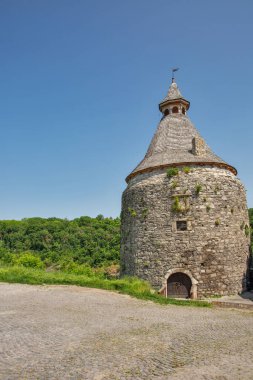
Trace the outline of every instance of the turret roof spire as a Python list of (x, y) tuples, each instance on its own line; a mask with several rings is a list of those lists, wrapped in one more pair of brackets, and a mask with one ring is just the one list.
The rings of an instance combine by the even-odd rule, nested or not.
[(161, 112), (163, 112), (163, 108), (170, 104), (178, 103), (179, 102), (184, 104), (187, 110), (189, 109), (190, 103), (190, 102), (183, 97), (173, 77), (170, 87), (166, 96), (159, 105), (159, 108)]
[(183, 97), (178, 87), (176, 82), (174, 80), (171, 84), (167, 95), (163, 101), (168, 100), (180, 99), (183, 98)]

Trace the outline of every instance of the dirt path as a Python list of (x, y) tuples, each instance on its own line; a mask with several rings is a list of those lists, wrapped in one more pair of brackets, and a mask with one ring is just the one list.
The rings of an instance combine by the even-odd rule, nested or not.
[(163, 306), (101, 290), (82, 288), (71, 286), (33, 286), (0, 283), (0, 380), (40, 380), (87, 379), (91, 380), (114, 379), (203, 379), (207, 380), (212, 379), (253, 379), (253, 313), (248, 311), (240, 311), (168, 306)]

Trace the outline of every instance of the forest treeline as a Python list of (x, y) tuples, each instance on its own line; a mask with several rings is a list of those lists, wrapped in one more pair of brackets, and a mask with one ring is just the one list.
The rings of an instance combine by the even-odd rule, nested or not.
[(96, 218), (85, 216), (71, 220), (56, 218), (28, 218), (20, 221), (12, 220), (8, 220), (0, 221), (0, 262), (8, 264), (20, 264), (31, 267), (52, 267), (70, 270), (84, 264), (91, 267), (97, 267), (108, 266), (119, 263), (120, 239), (120, 218), (106, 218), (99, 214)]
[[(71, 220), (56, 218), (28, 218), (20, 221), (12, 220), (6, 220), (0, 221), (0, 262), (4, 264), (12, 265), (16, 264), (31, 267), (63, 269), (74, 271), (78, 271), (82, 267), (103, 268), (118, 265), (120, 256), (120, 218), (106, 218), (99, 214), (96, 218), (85, 216)], [(250, 222), (251, 226), (251, 235), (253, 230), (253, 209), (249, 209)]]

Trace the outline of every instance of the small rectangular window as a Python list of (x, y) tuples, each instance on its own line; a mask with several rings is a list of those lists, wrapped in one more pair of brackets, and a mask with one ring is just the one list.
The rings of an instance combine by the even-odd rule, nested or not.
[(187, 229), (187, 221), (177, 221), (176, 224), (177, 231), (186, 231)]

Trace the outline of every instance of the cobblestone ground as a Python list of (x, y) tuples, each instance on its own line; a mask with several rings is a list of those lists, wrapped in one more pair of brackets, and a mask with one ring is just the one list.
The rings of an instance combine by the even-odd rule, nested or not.
[(100, 290), (60, 286), (37, 286), (0, 284), (0, 379), (6, 380), (87, 379), (101, 380), (132, 379), (191, 379), (248, 379), (253, 380), (253, 313), (248, 311), (163, 306)]

